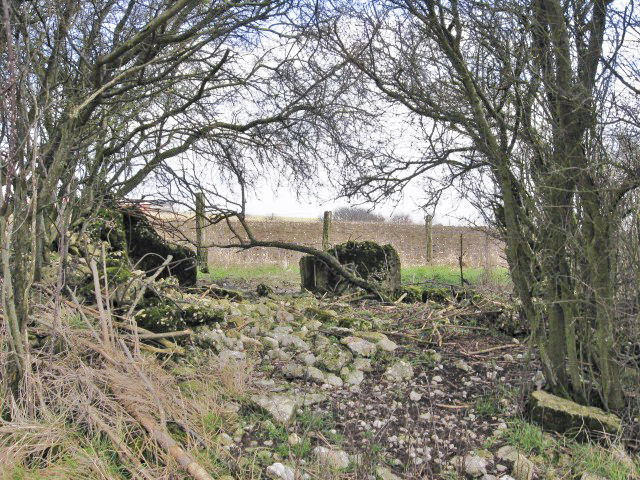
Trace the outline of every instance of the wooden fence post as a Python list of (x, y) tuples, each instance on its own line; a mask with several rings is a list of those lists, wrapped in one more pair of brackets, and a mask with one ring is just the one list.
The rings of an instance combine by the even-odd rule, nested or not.
[(486, 272), (490, 272), (491, 268), (490, 247), (490, 243), (489, 236), (485, 231), (484, 236), (484, 243), (483, 247), (484, 259), (484, 268)]
[(331, 211), (324, 211), (323, 226), (322, 249), (324, 252), (330, 248), (330, 238), (331, 216)]
[(433, 251), (432, 228), (432, 224), (433, 216), (428, 214), (425, 217), (425, 222), (426, 244), (426, 259), (427, 263), (431, 263), (433, 259)]
[(465, 251), (464, 253), (463, 246), (463, 234), (460, 234), (460, 254), (458, 258), (459, 261), (460, 279), (461, 286), (465, 286), (464, 285), (466, 281), (464, 278), (463, 269), (463, 258)]
[(204, 196), (203, 192), (198, 192), (195, 196), (196, 218), (196, 236), (197, 258), (197, 264), (201, 271), (208, 274), (208, 249), (205, 245), (206, 241), (205, 230), (205, 216), (204, 212), (205, 208), (204, 201)]

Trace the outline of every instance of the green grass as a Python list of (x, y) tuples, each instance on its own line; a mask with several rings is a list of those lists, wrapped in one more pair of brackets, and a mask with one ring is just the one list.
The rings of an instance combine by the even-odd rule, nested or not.
[[(209, 273), (198, 273), (199, 279), (211, 282), (218, 282), (222, 280), (247, 280), (262, 281), (266, 283), (280, 282), (284, 281), (298, 283), (300, 278), (298, 265), (292, 265), (285, 268), (278, 265), (255, 265), (253, 266), (235, 266), (210, 268)], [(419, 283), (429, 281), (448, 284), (460, 284), (460, 274), (457, 266), (421, 266), (419, 267), (404, 267), (401, 273), (402, 283)], [(485, 282), (500, 286), (508, 286), (510, 281), (508, 269), (501, 267), (494, 268), (488, 274), (483, 267), (469, 267), (463, 269), (464, 278), (472, 284), (477, 284)]]
[[(460, 284), (460, 272), (459, 267), (453, 266), (421, 266), (417, 267), (406, 267), (402, 269), (401, 277), (403, 284), (410, 283), (419, 283), (429, 281), (440, 283), (453, 284)], [(488, 274), (483, 267), (467, 267), (463, 269), (463, 275), (465, 279), (472, 284), (478, 284), (484, 282), (490, 282), (497, 285), (509, 285), (510, 281), (508, 269), (501, 267), (494, 268)]]
[(526, 455), (535, 454), (543, 454), (551, 449), (553, 443), (549, 438), (545, 436), (541, 428), (525, 421), (521, 419), (517, 419), (509, 423), (504, 438), (508, 444), (517, 448)]
[(271, 283), (281, 281), (299, 282), (300, 277), (299, 268), (297, 265), (284, 268), (278, 265), (255, 265), (253, 266), (235, 266), (210, 268), (209, 273), (198, 272), (198, 276), (199, 280), (211, 282), (218, 282), (222, 280), (248, 280), (261, 281), (265, 283)]
[(517, 419), (509, 423), (506, 431), (500, 440), (515, 447), (526, 456), (531, 458), (535, 455), (535, 463), (554, 469), (561, 478), (576, 478), (586, 472), (591, 473), (612, 480), (625, 480), (633, 478), (640, 478), (640, 464), (637, 460), (633, 465), (620, 460), (614, 451), (593, 443), (582, 443), (566, 437), (560, 437), (555, 439), (549, 435), (545, 435), (540, 428), (521, 419)]
[(625, 480), (640, 477), (640, 465), (637, 464), (633, 467), (625, 464), (618, 459), (612, 452), (595, 445), (571, 442), (570, 449), (570, 455), (574, 463), (573, 468), (574, 472), (587, 472), (604, 477), (610, 480)]
[(486, 416), (497, 416), (505, 414), (505, 406), (501, 403), (499, 398), (494, 395), (486, 395), (477, 399), (474, 404), (474, 410), (477, 415)]

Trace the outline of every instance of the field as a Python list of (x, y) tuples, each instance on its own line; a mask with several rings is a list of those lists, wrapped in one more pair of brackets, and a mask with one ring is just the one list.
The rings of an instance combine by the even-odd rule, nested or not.
[[(301, 280), (298, 265), (292, 265), (285, 267), (278, 265), (256, 265), (252, 266), (240, 265), (241, 266), (214, 267), (206, 274), (200, 273), (199, 278), (203, 281), (219, 282), (224, 281), (235, 283), (265, 283), (271, 285), (277, 284), (284, 285), (298, 285)], [(404, 267), (401, 274), (402, 284), (414, 284), (430, 282), (455, 285), (460, 284), (460, 272), (458, 267), (444, 265), (445, 266)], [(479, 267), (463, 267), (463, 278), (472, 285), (487, 287), (497, 287), (503, 289), (510, 289), (510, 280), (508, 270), (503, 267), (496, 267), (489, 270)]]
[[(359, 222), (332, 222), (330, 243), (334, 245), (350, 241), (363, 241), (368, 240), (383, 244), (391, 244), (398, 252), (403, 266), (408, 267), (439, 266), (457, 266), (460, 253), (460, 237), (462, 236), (463, 263), (465, 267), (481, 267), (485, 268), (506, 267), (502, 243), (480, 230), (468, 227), (434, 225), (432, 234), (433, 242), (433, 259), (429, 264), (426, 259), (426, 239), (425, 226), (420, 224), (398, 224)], [(256, 238), (267, 241), (278, 240), (292, 242), (320, 248), (322, 236), (322, 220), (308, 220), (256, 217), (248, 220)], [(225, 267), (268, 265), (278, 265), (285, 269), (297, 265), (302, 254), (278, 249), (256, 248), (245, 251), (238, 251), (231, 249), (209, 248), (209, 263), (212, 268)], [(207, 227), (205, 235), (208, 244), (227, 244), (233, 241), (231, 232), (225, 224), (218, 224)], [(169, 225), (192, 242), (195, 238), (194, 223), (192, 218), (173, 217), (164, 219)], [(176, 237), (167, 234), (168, 238)]]

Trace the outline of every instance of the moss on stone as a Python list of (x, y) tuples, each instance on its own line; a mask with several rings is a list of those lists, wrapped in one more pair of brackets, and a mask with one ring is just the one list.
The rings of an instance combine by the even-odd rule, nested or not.
[(146, 307), (136, 313), (134, 318), (139, 326), (155, 332), (163, 332), (181, 330), (187, 327), (181, 316), (181, 312), (176, 304), (158, 303)]
[(405, 303), (415, 303), (422, 302), (423, 287), (415, 285), (405, 285), (400, 288), (397, 293), (398, 299), (404, 295), (402, 301)]
[(363, 331), (372, 330), (373, 326), (371, 321), (362, 318), (348, 317), (340, 317), (338, 321), (338, 326), (345, 328), (351, 328), (357, 330), (365, 330)]
[(190, 326), (213, 323), (219, 323), (225, 321), (225, 309), (219, 308), (215, 308), (209, 305), (198, 303), (194, 303), (182, 307), (183, 311), (182, 312), (183, 321)]
[(84, 230), (92, 243), (97, 244), (104, 241), (108, 246), (109, 251), (117, 251), (126, 252), (126, 238), (122, 215), (117, 209), (113, 208), (101, 207), (95, 213), (84, 225)]
[(315, 319), (325, 324), (337, 325), (338, 321), (338, 315), (335, 311), (328, 309), (324, 309), (313, 307), (309, 307), (305, 309), (305, 316), (311, 319)]
[(621, 427), (621, 421), (617, 416), (595, 407), (584, 406), (567, 399), (556, 396), (544, 391), (540, 390), (532, 393), (531, 398), (531, 412), (532, 420), (546, 429), (562, 433), (567, 432), (582, 436), (605, 432), (612, 435), (617, 435)]
[(403, 303), (413, 303), (431, 301), (441, 304), (447, 304), (452, 302), (453, 298), (451, 290), (449, 287), (413, 285), (406, 285), (398, 289), (397, 294), (398, 297), (405, 295), (403, 299)]
[(446, 287), (426, 286), (423, 290), (422, 300), (426, 302), (427, 300), (435, 302), (441, 304), (446, 304), (452, 302), (452, 293), (450, 288)]
[[(364, 280), (375, 285), (378, 290), (392, 296), (400, 288), (400, 258), (394, 247), (388, 244), (382, 246), (370, 241), (360, 242), (349, 241), (326, 251), (336, 258), (343, 267)], [(355, 289), (347, 280), (321, 260), (311, 256), (301, 257), (300, 266), (302, 288), (317, 293), (342, 294)]]

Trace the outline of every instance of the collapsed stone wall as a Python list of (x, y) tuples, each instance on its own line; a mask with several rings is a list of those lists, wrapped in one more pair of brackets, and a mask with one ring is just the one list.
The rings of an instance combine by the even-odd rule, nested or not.
[[(395, 249), (390, 245), (381, 246), (373, 242), (347, 242), (331, 249), (327, 252), (334, 256), (344, 267), (365, 280), (373, 284), (382, 292), (393, 294), (399, 290), (401, 283), (401, 265), (399, 256)], [(339, 274), (332, 269), (322, 260), (312, 256), (305, 256), (300, 259), (301, 285), (303, 289), (319, 293), (341, 294), (353, 287)]]

